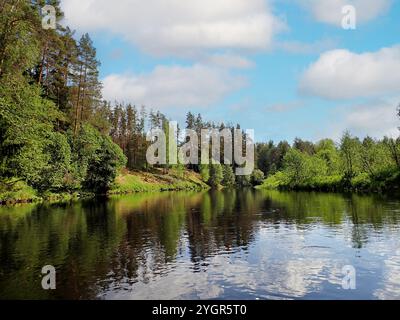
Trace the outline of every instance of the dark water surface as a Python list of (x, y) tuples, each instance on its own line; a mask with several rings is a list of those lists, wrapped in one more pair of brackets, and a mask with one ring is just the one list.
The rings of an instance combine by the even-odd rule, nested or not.
[[(117, 197), (107, 200), (92, 200), (60, 205), (26, 205), (14, 207), (0, 207), (0, 298), (69, 299), (400, 299), (400, 200), (370, 196), (263, 191), (248, 190), (196, 193), (177, 193), (145, 194)], [(44, 291), (41, 286), (41, 268), (46, 265), (53, 265), (57, 271), (57, 288), (53, 291)], [(342, 267), (352, 265), (356, 271), (356, 290), (342, 289)]]

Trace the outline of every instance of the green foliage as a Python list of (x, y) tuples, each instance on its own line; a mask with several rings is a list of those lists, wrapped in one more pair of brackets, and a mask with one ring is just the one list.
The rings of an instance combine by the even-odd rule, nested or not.
[(66, 136), (58, 132), (52, 132), (47, 139), (47, 144), (44, 149), (44, 152), (47, 156), (47, 163), (41, 170), (41, 175), (35, 187), (40, 191), (58, 191), (65, 190), (65, 179), (70, 171), (71, 159), (71, 149)]
[(151, 192), (187, 190), (198, 190), (209, 189), (208, 185), (203, 182), (198, 175), (192, 172), (186, 171), (183, 176), (175, 175), (172, 170), (168, 176), (164, 175), (160, 175), (153, 173), (142, 172), (134, 173), (123, 173), (118, 176), (114, 184), (109, 192), (111, 194), (124, 194), (142, 192)]
[(258, 143), (256, 146), (256, 162), (257, 166), (265, 175), (269, 175), (273, 174), (282, 169), (283, 164), (283, 160), (286, 154), (290, 149), (290, 145), (286, 141), (280, 142), (276, 147), (272, 141), (268, 143)]
[(327, 166), (327, 174), (330, 175), (335, 175), (339, 173), (340, 171), (340, 156), (335, 145), (334, 141), (330, 139), (325, 139), (318, 142), (315, 147), (316, 154), (318, 158), (323, 159)]
[(210, 169), (209, 165), (201, 165), (199, 166), (200, 168), (200, 174), (203, 181), (207, 183), (209, 181), (210, 177)]
[(40, 188), (44, 187), (43, 182), (43, 176), (48, 170), (52, 170), (59, 165), (55, 162), (52, 146), (58, 140), (60, 140), (60, 136), (55, 134), (53, 123), (62, 116), (55, 108), (53, 104), (40, 96), (40, 91), (38, 87), (20, 83), (18, 95), (14, 94), (9, 88), (2, 84), (1, 89), (3, 95), (0, 99), (0, 120), (2, 135), (0, 139), (0, 145), (2, 161), (1, 171), (3, 177), (21, 177), (31, 185)]
[(233, 187), (235, 184), (235, 176), (232, 167), (229, 165), (223, 165), (223, 176), (222, 185), (226, 187)]
[(263, 183), (264, 177), (264, 173), (260, 170), (259, 169), (255, 169), (252, 174), (251, 177), (251, 183), (254, 185), (261, 185)]
[(104, 193), (109, 189), (117, 174), (117, 170), (123, 167), (126, 163), (126, 158), (122, 151), (117, 145), (112, 142), (110, 138), (102, 135), (94, 128), (90, 125), (83, 125), (80, 130), (78, 136), (74, 138), (71, 131), (70, 138), (74, 150), (73, 159), (73, 178), (75, 181), (75, 186), (79, 187), (82, 182), (86, 190), (97, 193), (97, 192)]
[(253, 186), (252, 185), (251, 180), (251, 176), (249, 175), (241, 175), (236, 177), (237, 182), (237, 186), (241, 188), (245, 188)]
[(293, 189), (335, 191), (380, 191), (397, 189), (399, 185), (399, 168), (397, 164), (397, 140), (386, 138), (379, 142), (367, 136), (362, 142), (347, 132), (342, 137), (339, 148), (336, 147), (333, 141), (328, 139), (322, 140), (315, 145), (315, 154), (311, 155), (308, 151), (301, 152), (298, 147), (292, 149), (285, 155), (283, 169), (279, 172), (268, 177), (260, 188), (271, 189)]
[[(24, 199), (38, 195), (72, 192), (89, 191), (97, 193), (105, 193), (111, 188), (119, 169), (126, 165), (131, 169), (150, 170), (145, 157), (149, 143), (146, 139), (146, 123), (150, 122), (151, 127), (163, 128), (167, 136), (169, 132), (168, 120), (161, 112), (148, 111), (143, 107), (139, 110), (134, 106), (117, 104), (113, 109), (110, 103), (102, 101), (99, 77), (99, 63), (90, 35), (84, 34), (78, 42), (69, 28), (58, 25), (56, 30), (44, 30), (41, 26), (40, 8), (46, 1), (21, 1), (3, 0), (0, 7), (0, 193), (7, 194), (6, 199), (12, 198), (11, 193), (18, 194)], [(264, 176), (268, 176), (261, 187), (330, 190), (380, 190), (398, 188), (400, 172), (400, 139), (386, 138), (380, 141), (367, 137), (363, 141), (345, 132), (338, 147), (332, 140), (326, 139), (315, 144), (296, 138), (292, 147), (284, 140), (276, 145), (272, 142), (256, 144), (256, 169), (251, 176), (234, 176), (234, 167), (226, 165), (191, 165), (187, 167), (201, 174), (202, 180), (213, 187), (237, 185), (243, 187), (260, 184)], [(188, 112), (186, 119), (186, 128), (195, 130), (199, 135), (202, 128), (217, 129), (229, 128), (233, 130), (235, 126), (203, 121), (202, 116)], [(164, 172), (185, 179), (186, 169), (184, 165), (170, 165), (169, 152)], [(59, 19), (63, 16), (58, 0), (50, 0), (49, 4), (56, 6)], [(175, 141), (167, 139), (167, 147), (175, 147)], [(178, 184), (184, 188), (191, 184), (186, 181)], [(178, 145), (180, 133), (178, 128), (177, 137)], [(224, 157), (224, 151), (221, 147), (220, 153)], [(161, 188), (168, 189), (168, 183)]]
[(361, 170), (361, 143), (358, 138), (352, 137), (349, 132), (345, 132), (341, 140), (341, 145), (340, 150), (342, 162), (342, 169), (344, 173), (344, 178), (346, 183), (349, 183)]
[(219, 164), (211, 164), (210, 167), (210, 177), (208, 182), (211, 187), (216, 188), (220, 186), (223, 179), (223, 173), (222, 166)]
[(5, 203), (26, 202), (33, 201), (39, 199), (35, 190), (31, 187), (27, 185), (24, 181), (13, 179), (9, 179), (0, 181), (0, 203)]
[(8, 81), (12, 78), (23, 79), (23, 73), (34, 65), (39, 58), (40, 52), (40, 45), (39, 30), (41, 30), (39, 11), (28, 1), (3, 0), (1, 4), (0, 25), (0, 78), (5, 79)]
[(176, 174), (178, 177), (183, 178), (184, 178), (185, 172), (185, 166), (182, 164), (178, 164), (173, 166), (173, 170)]
[(93, 158), (90, 159), (85, 179), (83, 183), (83, 186), (85, 190), (91, 191), (97, 194), (106, 194), (116, 178), (118, 168), (125, 164), (126, 159), (121, 150), (118, 150), (112, 142), (106, 138), (104, 138), (100, 147), (95, 153)]
[(284, 159), (284, 172), (287, 174), (290, 186), (294, 187), (306, 185), (313, 182), (314, 178), (326, 175), (327, 169), (327, 165), (322, 159), (315, 155), (311, 156), (296, 149), (291, 149), (286, 155)]
[(314, 155), (315, 153), (315, 147), (313, 143), (308, 141), (303, 141), (302, 139), (298, 138), (296, 138), (293, 145), (293, 148), (303, 153), (310, 155)]
[(362, 173), (356, 176), (351, 179), (351, 185), (353, 189), (358, 190), (367, 190), (371, 184), (372, 182), (369, 174), (367, 173)]
[(259, 188), (264, 189), (278, 189), (285, 188), (288, 184), (289, 183), (288, 178), (286, 174), (280, 171), (279, 171), (274, 174), (266, 178), (263, 183)]
[(376, 141), (369, 137), (364, 139), (361, 148), (361, 160), (362, 172), (366, 172), (369, 176), (374, 177), (378, 175), (382, 172), (389, 168), (394, 167), (395, 164), (393, 163), (390, 155), (390, 151), (385, 144), (378, 141)]

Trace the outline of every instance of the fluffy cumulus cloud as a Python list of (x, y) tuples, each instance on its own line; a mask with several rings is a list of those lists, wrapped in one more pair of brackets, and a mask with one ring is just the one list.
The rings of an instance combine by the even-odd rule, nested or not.
[(369, 103), (369, 104), (358, 106), (348, 113), (345, 117), (344, 121), (353, 132), (363, 136), (368, 134), (377, 137), (381, 137), (385, 135), (397, 137), (399, 133), (398, 128), (398, 119), (396, 115), (396, 103), (400, 100), (392, 101), (383, 100)]
[(310, 11), (313, 16), (317, 21), (334, 25), (340, 26), (343, 19), (342, 8), (347, 5), (352, 5), (355, 7), (357, 16), (357, 21), (363, 23), (371, 20), (386, 12), (390, 6), (392, 0), (296, 0), (308, 10)]
[(199, 50), (216, 49), (220, 48), (257, 50), (269, 47), (274, 34), (283, 24), (272, 14), (265, 0), (166, 0), (162, 1), (156, 0), (120, 0), (116, 1), (100, 0), (63, 0), (62, 5), (66, 18), (66, 23), (82, 30), (105, 30), (120, 35), (144, 51), (157, 55), (183, 55), (192, 54)]
[(196, 64), (191, 66), (158, 66), (151, 73), (135, 75), (129, 74), (113, 74), (106, 77), (103, 81), (104, 86), (103, 93), (104, 98), (112, 101), (117, 98), (121, 101), (143, 104), (160, 109), (180, 107), (206, 107), (218, 102), (226, 95), (245, 86), (247, 82), (242, 77), (233, 75), (227, 70), (200, 64)]
[(322, 54), (317, 61), (307, 69), (302, 77), (300, 84), (300, 91), (303, 93), (330, 99), (342, 99), (377, 96), (388, 94), (395, 94), (400, 92), (400, 45), (388, 48), (384, 48), (376, 52), (370, 52), (359, 54), (351, 52), (347, 50), (333, 50)]
[(398, 118), (396, 114), (396, 108), (400, 100), (400, 96), (383, 99), (377, 99), (362, 103), (355, 106), (344, 107), (340, 107), (335, 110), (336, 116), (340, 118), (340, 121), (336, 121), (328, 130), (333, 133), (333, 138), (339, 139), (342, 134), (345, 130), (349, 130), (352, 134), (363, 137), (369, 135), (375, 138), (380, 138), (384, 136), (394, 137), (398, 137), (400, 132), (398, 128), (399, 124)]

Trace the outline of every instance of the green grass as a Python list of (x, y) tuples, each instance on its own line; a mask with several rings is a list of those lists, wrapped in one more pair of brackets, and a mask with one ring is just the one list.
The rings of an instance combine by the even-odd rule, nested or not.
[(171, 169), (168, 174), (163, 174), (159, 171), (155, 171), (151, 173), (143, 172), (125, 172), (118, 176), (113, 186), (109, 192), (109, 194), (122, 194), (127, 193), (150, 192), (172, 191), (187, 190), (193, 190), (208, 189), (209, 187), (203, 182), (198, 174), (192, 172), (186, 171), (181, 175)]
[(17, 181), (13, 179), (0, 184), (0, 204), (19, 203), (39, 201), (42, 199), (37, 195), (37, 192), (33, 188), (29, 186), (23, 181)]

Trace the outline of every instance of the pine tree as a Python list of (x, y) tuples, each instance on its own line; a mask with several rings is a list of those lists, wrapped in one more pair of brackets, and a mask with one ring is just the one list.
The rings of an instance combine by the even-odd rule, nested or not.
[(73, 118), (74, 124), (74, 135), (76, 135), (80, 125), (84, 121), (88, 121), (91, 117), (96, 107), (100, 104), (101, 98), (101, 84), (98, 79), (100, 62), (96, 58), (96, 50), (93, 46), (93, 44), (88, 34), (84, 34), (79, 41), (78, 50), (78, 58), (76, 63), (74, 64), (73, 69), (74, 70), (72, 80), (74, 85), (73, 89), (74, 103), (74, 114)]
[(235, 185), (235, 176), (232, 167), (228, 165), (224, 165), (223, 168), (223, 176), (222, 185), (227, 187), (231, 187)]
[(222, 166), (219, 164), (214, 164), (210, 165), (210, 175), (209, 182), (210, 186), (214, 188), (218, 188), (220, 186), (223, 179), (223, 175)]
[(195, 116), (190, 112), (188, 112), (186, 116), (186, 129), (195, 129)]

